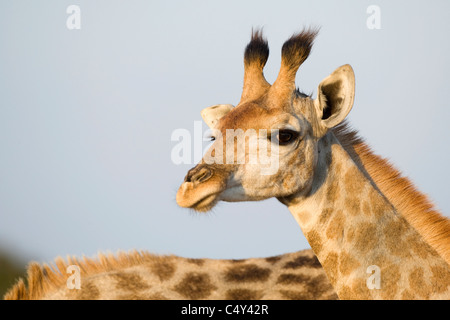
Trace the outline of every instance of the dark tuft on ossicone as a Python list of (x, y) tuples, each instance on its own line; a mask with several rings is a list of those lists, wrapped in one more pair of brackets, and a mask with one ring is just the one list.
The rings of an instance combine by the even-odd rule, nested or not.
[(251, 40), (246, 47), (244, 55), (244, 62), (246, 66), (253, 65), (257, 66), (257, 67), (262, 69), (266, 63), (268, 59), (269, 53), (269, 49), (267, 40), (262, 36), (262, 30), (258, 29), (258, 30), (252, 32)]
[(296, 69), (306, 60), (309, 55), (315, 38), (319, 32), (319, 28), (309, 28), (299, 33), (295, 34), (289, 39), (285, 42), (282, 48), (282, 59), (284, 64), (290, 69)]

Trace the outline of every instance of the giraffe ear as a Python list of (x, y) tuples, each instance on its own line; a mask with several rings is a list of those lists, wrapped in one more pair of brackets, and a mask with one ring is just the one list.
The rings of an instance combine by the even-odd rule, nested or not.
[(206, 108), (201, 111), (201, 115), (206, 124), (212, 129), (215, 129), (216, 126), (220, 118), (221, 118), (226, 115), (229, 111), (231, 111), (234, 106), (230, 104), (220, 104), (218, 105), (211, 106), (207, 108)]
[(343, 65), (335, 70), (332, 74), (325, 78), (319, 85), (317, 98), (314, 103), (321, 127), (326, 130), (335, 126), (342, 122), (352, 108), (353, 106), (355, 90), (355, 78), (353, 70), (350, 65)]

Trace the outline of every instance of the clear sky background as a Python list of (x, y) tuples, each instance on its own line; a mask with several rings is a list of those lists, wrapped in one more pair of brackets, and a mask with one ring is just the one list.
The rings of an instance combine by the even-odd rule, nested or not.
[[(426, 194), (446, 216), (450, 213), (449, 181), (450, 143), (449, 131), (450, 1), (145, 1), (0, 1), (0, 247), (26, 259), (49, 261), (59, 255), (94, 255), (98, 252), (137, 249), (189, 257), (240, 258), (275, 255), (309, 247), (299, 227), (286, 207), (274, 199), (251, 203), (220, 203), (210, 214), (199, 214), (178, 207), (175, 201), (176, 192), (191, 164), (174, 165), (170, 152), (177, 143), (170, 140), (173, 130), (185, 128), (194, 134), (194, 122), (201, 120), (200, 109), (218, 103), (238, 103), (241, 94), (243, 74), (243, 51), (249, 40), (252, 27), (264, 27), (271, 51), (265, 73), (269, 82), (273, 82), (279, 70), (281, 46), (285, 40), (304, 26), (320, 26), (321, 30), (310, 57), (297, 74), (297, 86), (316, 97), (318, 83), (340, 65), (351, 63), (356, 75), (356, 98), (349, 120), (376, 152), (388, 158)], [(68, 30), (66, 8), (74, 3), (81, 8), (81, 30)], [(369, 4), (380, 6), (381, 29), (370, 30), (366, 24)]]

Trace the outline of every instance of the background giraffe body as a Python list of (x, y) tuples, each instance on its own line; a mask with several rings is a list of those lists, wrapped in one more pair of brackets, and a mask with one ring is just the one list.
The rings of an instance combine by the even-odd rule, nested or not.
[[(151, 299), (155, 300), (168, 299), (174, 300), (187, 299), (243, 299), (247, 300), (272, 299), (338, 299), (319, 262), (310, 249), (273, 257), (236, 260), (192, 259), (175, 256), (162, 256), (135, 252), (110, 256), (99, 255), (99, 261), (88, 259), (79, 260), (73, 259), (64, 260), (60, 258), (55, 261), (56, 268), (52, 268), (47, 265), (41, 266), (35, 262), (31, 264), (28, 271), (28, 287), (21, 281), (5, 295), (5, 299), (73, 299), (77, 300), (92, 299)], [(65, 271), (69, 265), (78, 265), (81, 270), (81, 289), (69, 289), (67, 282), (69, 275)]]

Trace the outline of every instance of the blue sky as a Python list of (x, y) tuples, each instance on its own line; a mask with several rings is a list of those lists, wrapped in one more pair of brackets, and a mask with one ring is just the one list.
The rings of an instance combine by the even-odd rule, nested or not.
[[(172, 131), (182, 128), (194, 132), (195, 121), (199, 121), (201, 108), (220, 103), (237, 104), (241, 94), (243, 74), (243, 51), (249, 39), (252, 27), (263, 27), (271, 50), (265, 73), (268, 81), (273, 82), (279, 70), (281, 46), (285, 40), (305, 26), (320, 26), (321, 30), (311, 54), (297, 75), (297, 84), (303, 91), (315, 94), (318, 83), (340, 65), (351, 64), (356, 74), (356, 99), (348, 119), (378, 154), (388, 158), (424, 192), (447, 217), (450, 213), (449, 180), (448, 88), (450, 67), (449, 1), (276, 1), (177, 2), (121, 1), (2, 1), (0, 7), (0, 247), (26, 259), (49, 261), (59, 255), (93, 255), (98, 252), (137, 249), (192, 257), (237, 258), (274, 255), (310, 247), (287, 209), (275, 199), (250, 203), (222, 203), (206, 216), (176, 206), (175, 195), (190, 165), (176, 165), (171, 161)], [(77, 4), (81, 10), (81, 30), (69, 30), (66, 25), (68, 5)], [(380, 7), (380, 29), (369, 29), (366, 23), (370, 4)]]

